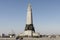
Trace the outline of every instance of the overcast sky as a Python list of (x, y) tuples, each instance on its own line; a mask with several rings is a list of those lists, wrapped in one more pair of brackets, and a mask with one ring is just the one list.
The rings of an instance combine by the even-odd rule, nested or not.
[[(60, 34), (60, 0), (30, 0), (30, 2), (32, 6), (32, 7), (33, 21), (35, 29), (35, 31), (40, 33), (41, 34)], [(0, 0), (0, 34), (3, 33), (9, 33), (13, 30), (15, 33), (19, 33), (24, 32), (25, 27), (26, 23), (26, 18), (27, 10), (28, 0)]]

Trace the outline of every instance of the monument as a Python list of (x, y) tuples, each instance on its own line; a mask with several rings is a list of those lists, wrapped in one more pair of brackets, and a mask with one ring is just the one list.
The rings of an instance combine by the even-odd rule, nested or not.
[(36, 33), (34, 28), (33, 21), (32, 10), (31, 4), (29, 2), (28, 4), (27, 13), (27, 17), (25, 29), (23, 33), (20, 33), (20, 36), (26, 37), (30, 36), (28, 37), (39, 37), (41, 35), (38, 33)]

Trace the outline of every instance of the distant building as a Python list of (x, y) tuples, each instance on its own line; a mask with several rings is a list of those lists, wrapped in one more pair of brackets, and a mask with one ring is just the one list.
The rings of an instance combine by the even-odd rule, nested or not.
[(14, 37), (17, 35), (13, 34), (7, 34), (11, 37), (9, 38)]
[(6, 35), (3, 33), (1, 37), (4, 38), (10, 38), (10, 36)]
[(47, 37), (52, 38), (56, 38), (56, 35), (50, 35)]
[(4, 38), (10, 38), (15, 37), (15, 34), (9, 34), (7, 35), (3, 33), (1, 37)]

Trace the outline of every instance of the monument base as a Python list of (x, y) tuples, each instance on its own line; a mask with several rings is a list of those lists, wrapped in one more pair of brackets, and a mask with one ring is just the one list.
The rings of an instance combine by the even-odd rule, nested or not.
[(40, 37), (40, 34), (30, 30), (26, 30), (28, 31), (24, 31), (24, 32), (19, 34), (20, 37)]

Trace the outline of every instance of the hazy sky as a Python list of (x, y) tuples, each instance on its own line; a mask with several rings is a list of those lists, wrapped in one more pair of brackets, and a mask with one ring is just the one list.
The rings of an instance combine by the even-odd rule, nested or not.
[[(34, 25), (36, 32), (39, 32), (41, 34), (60, 34), (60, 0), (30, 0), (30, 2), (32, 6), (33, 20)], [(19, 33), (24, 32), (25, 27), (26, 23), (26, 18), (27, 10), (28, 0), (0, 0), (0, 34), (3, 33), (8, 33), (12, 31), (12, 29), (15, 33)]]

